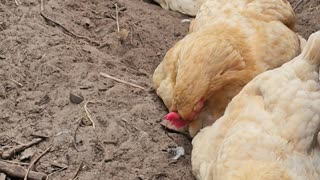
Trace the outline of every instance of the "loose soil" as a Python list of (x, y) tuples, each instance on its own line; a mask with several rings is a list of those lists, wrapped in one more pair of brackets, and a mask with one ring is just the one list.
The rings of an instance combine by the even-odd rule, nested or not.
[[(190, 139), (182, 135), (165, 131), (159, 123), (167, 112), (161, 101), (154, 92), (148, 91), (152, 86), (152, 73), (163, 58), (167, 50), (187, 33), (189, 23), (180, 23), (182, 19), (191, 18), (184, 15), (162, 9), (157, 5), (149, 1), (135, 0), (54, 0), (44, 1), (44, 13), (51, 21), (40, 15), (40, 0), (21, 0), (22, 4), (17, 6), (14, 0), (0, 0), (0, 139), (0, 146), (14, 146), (18, 142), (26, 143), (32, 140), (32, 134), (40, 134), (50, 136), (48, 140), (30, 148), (37, 156), (50, 145), (54, 146), (35, 166), (34, 170), (49, 173), (59, 169), (53, 165), (58, 164), (69, 166), (66, 170), (52, 175), (50, 179), (68, 179), (73, 177), (82, 161), (83, 165), (78, 174), (80, 180), (98, 179), (131, 180), (193, 180), (190, 158), (191, 148)], [(297, 31), (306, 38), (313, 32), (320, 29), (320, 0), (305, 0), (297, 7)], [(176, 161), (171, 160), (172, 155), (166, 152), (167, 148), (181, 146), (185, 148), (187, 155)], [(101, 71), (117, 78), (145, 87), (146, 91), (100, 76)], [(70, 103), (70, 92), (85, 99), (79, 104)], [(95, 123), (94, 129), (84, 110), (86, 102), (92, 119)], [(118, 6), (120, 33), (117, 33), (116, 11), (115, 2)], [(291, 0), (293, 7), (300, 0)], [(18, 154), (12, 159), (19, 159), (22, 155)]]

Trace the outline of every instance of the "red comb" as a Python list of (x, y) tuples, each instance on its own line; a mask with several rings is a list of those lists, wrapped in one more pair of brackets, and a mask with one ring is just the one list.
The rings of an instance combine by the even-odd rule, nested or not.
[(175, 112), (172, 112), (168, 113), (165, 117), (166, 120), (168, 121), (174, 126), (178, 128), (180, 128), (186, 125), (187, 124), (186, 121), (182, 120), (179, 114)]

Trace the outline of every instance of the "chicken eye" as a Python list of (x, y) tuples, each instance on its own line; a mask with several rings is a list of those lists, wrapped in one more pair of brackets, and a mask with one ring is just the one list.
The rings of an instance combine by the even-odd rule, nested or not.
[(193, 108), (193, 112), (194, 111), (198, 112), (199, 111), (203, 108), (204, 104), (204, 100), (202, 99), (200, 99), (195, 105)]

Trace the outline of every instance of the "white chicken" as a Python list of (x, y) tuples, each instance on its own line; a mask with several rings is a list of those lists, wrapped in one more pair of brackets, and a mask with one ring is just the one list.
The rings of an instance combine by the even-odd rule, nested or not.
[(153, 0), (156, 2), (164, 9), (169, 10), (176, 11), (187, 15), (194, 16), (196, 15), (200, 7), (205, 0)]
[(235, 96), (227, 107), (225, 114), (212, 125), (201, 130), (193, 140), (192, 163), (193, 172), (197, 179), (206, 180), (274, 180), (278, 179), (285, 180), (320, 180), (320, 155), (319, 142), (317, 138), (320, 128), (320, 83), (319, 78), (320, 56), (320, 30), (310, 36), (302, 53), (291, 61), (276, 69), (265, 72), (257, 76), (245, 86), (237, 96)]

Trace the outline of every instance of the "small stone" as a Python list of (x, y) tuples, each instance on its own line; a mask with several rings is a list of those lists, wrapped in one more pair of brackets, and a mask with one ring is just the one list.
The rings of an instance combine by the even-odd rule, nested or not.
[(35, 104), (40, 106), (46, 104), (50, 102), (50, 98), (47, 94), (44, 96), (37, 102)]
[(30, 149), (25, 150), (23, 153), (22, 153), (20, 158), (18, 159), (21, 161), (31, 159), (34, 154), (34, 152)]
[(83, 25), (87, 28), (92, 28), (93, 26), (93, 25), (90, 19), (88, 18), (83, 18), (82, 22), (83, 20)]
[(160, 56), (161, 54), (161, 52), (157, 52), (157, 56)]
[(111, 158), (105, 158), (104, 161), (105, 163), (112, 162), (113, 159)]
[(174, 36), (177, 37), (181, 36), (181, 33), (179, 32), (174, 32)]
[(110, 149), (106, 149), (105, 153), (104, 162), (107, 163), (113, 161), (114, 157), (114, 154), (112, 150)]
[(79, 95), (76, 95), (72, 93), (71, 92), (69, 98), (71, 103), (75, 104), (79, 104), (84, 100), (83, 96)]

